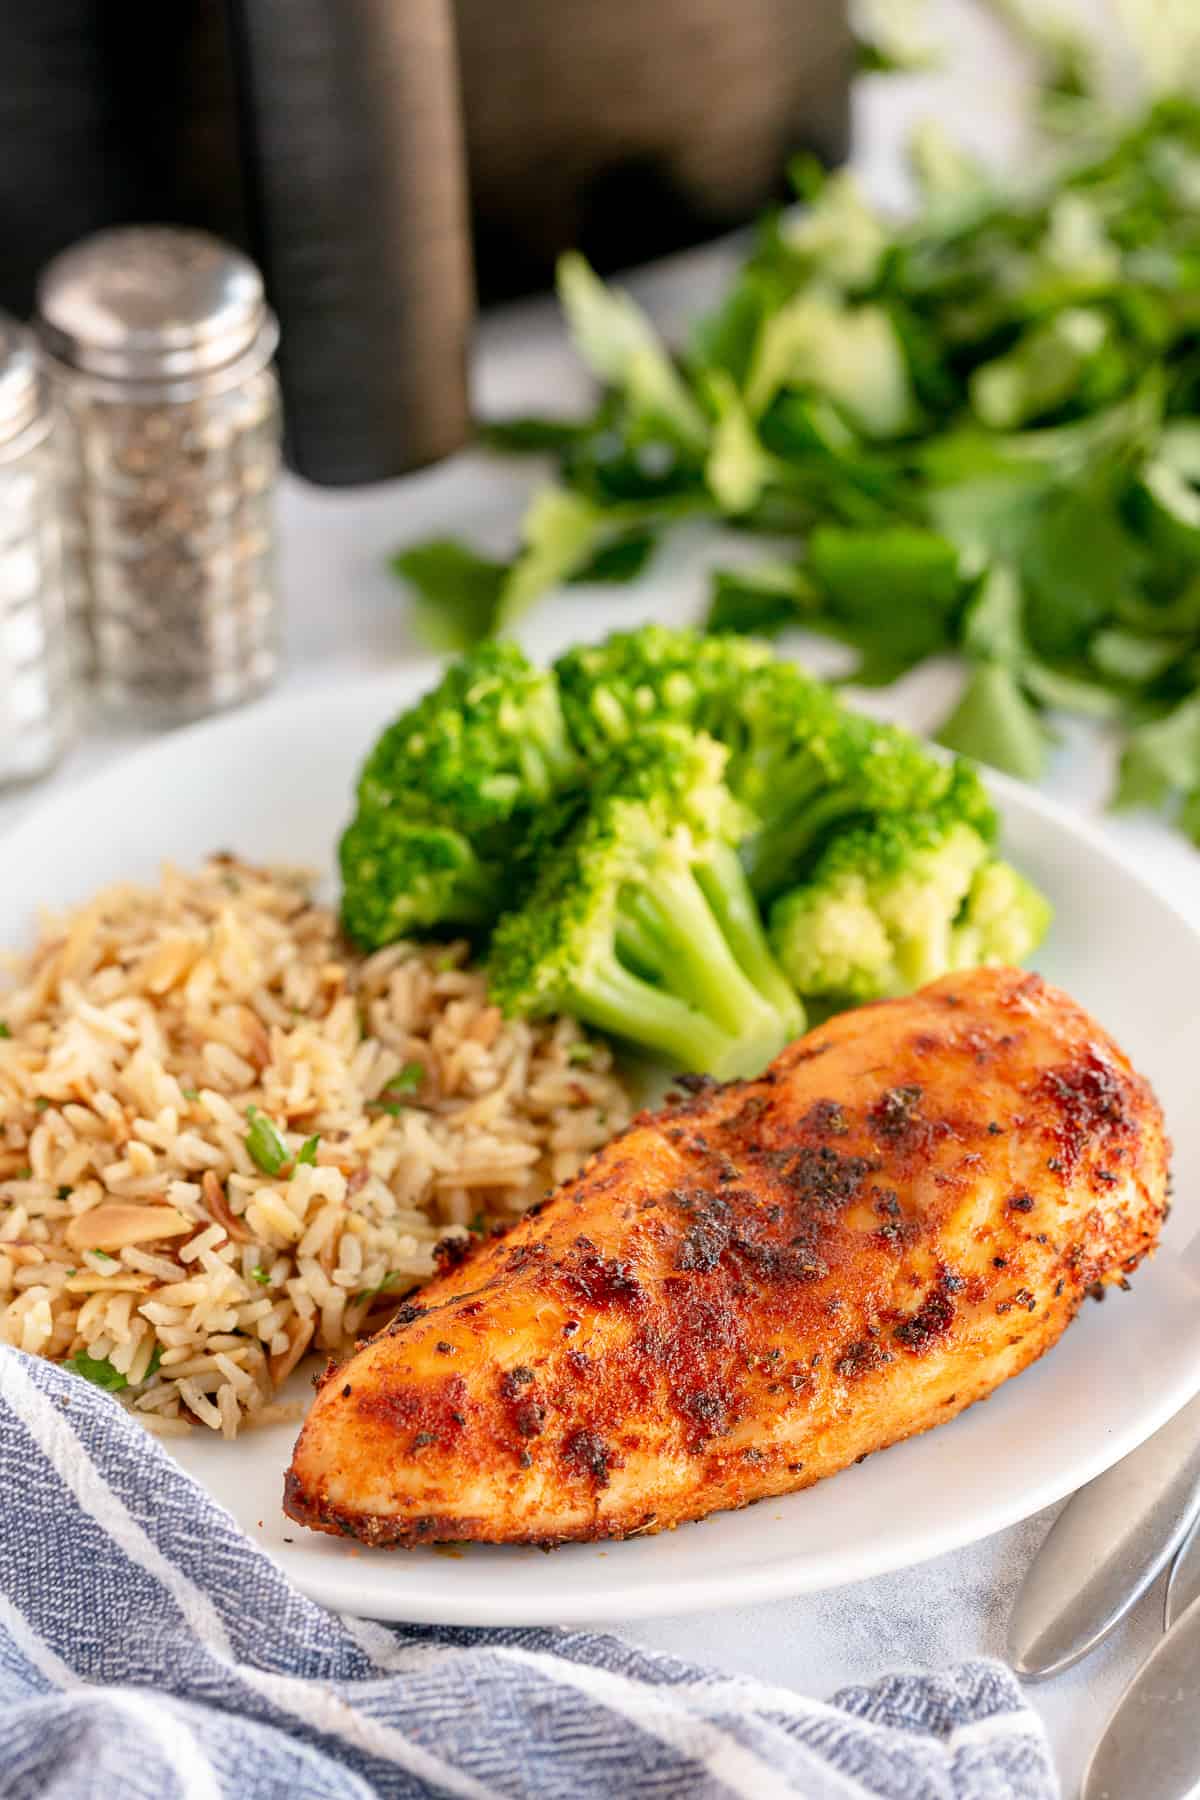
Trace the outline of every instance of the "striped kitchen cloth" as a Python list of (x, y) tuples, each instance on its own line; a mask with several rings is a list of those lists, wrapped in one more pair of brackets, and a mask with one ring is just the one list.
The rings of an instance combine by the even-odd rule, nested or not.
[(805, 1796), (805, 1800), (1050, 1800), (1058, 1792), (1043, 1732), (1004, 1667), (980, 1660), (939, 1675), (900, 1674), (823, 1702), (642, 1652), (608, 1636), (543, 1630), (473, 1631), (384, 1626), (334, 1615), (306, 1599), (113, 1399), (58, 1368), (3, 1347), (0, 1361), (0, 1796), (34, 1800), (359, 1800), (379, 1796), (529, 1796), (541, 1800)]

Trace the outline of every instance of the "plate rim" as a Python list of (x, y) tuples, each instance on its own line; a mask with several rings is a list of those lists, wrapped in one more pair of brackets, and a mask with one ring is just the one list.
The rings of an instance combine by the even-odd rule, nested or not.
[[(1101, 1428), (1089, 1454), (1077, 1456), (1068, 1474), (1051, 1475), (1011, 1498), (998, 1488), (995, 1499), (961, 1517), (946, 1509), (905, 1530), (902, 1540), (844, 1547), (814, 1564), (784, 1555), (751, 1569), (720, 1567), (638, 1578), (636, 1585), (612, 1572), (611, 1592), (573, 1604), (568, 1586), (560, 1594), (527, 1588), (514, 1609), (504, 1598), (437, 1586), (424, 1572), (398, 1587), (378, 1580), (374, 1558), (362, 1567), (306, 1559), (304, 1548), (257, 1545), (311, 1600), (354, 1616), (420, 1623), (476, 1626), (608, 1623), (696, 1613), (831, 1590), (910, 1568), (981, 1541), (1064, 1499), (1136, 1449), (1200, 1392), (1200, 1348), (1195, 1357), (1121, 1429)], [(400, 706), (422, 680), (435, 679), (447, 659), (429, 655), (383, 670), (285, 692), (188, 724), (125, 751), (103, 767), (47, 794), (0, 834), (0, 853), (19, 851), (21, 840), (40, 831), (47, 811), (66, 804), (83, 804), (113, 782), (126, 784), (177, 746), (184, 747), (323, 705), (352, 708), (359, 699), (366, 718), (388, 695)], [(1129, 854), (1095, 820), (1024, 782), (984, 767), (983, 776), (998, 802), (1003, 821), (1021, 809), (1107, 860), (1200, 945), (1200, 927), (1170, 895), (1154, 888)]]

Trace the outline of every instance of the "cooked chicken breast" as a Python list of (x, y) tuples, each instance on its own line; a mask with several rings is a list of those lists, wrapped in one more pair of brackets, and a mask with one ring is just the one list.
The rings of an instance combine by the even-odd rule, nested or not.
[(285, 1509), (299, 1523), (381, 1544), (457, 1539), (547, 1543), (649, 1532), (809, 1485), (886, 1446), (948, 1420), (1042, 1355), (1098, 1283), (1123, 1282), (1154, 1244), (1167, 1209), (1168, 1145), (1154, 1094), (1110, 1038), (1076, 1003), (1031, 974), (991, 969), (940, 981), (911, 998), (864, 1007), (826, 1023), (786, 1050), (760, 1079), (723, 1086), (697, 1081), (659, 1113), (642, 1115), (536, 1212), (428, 1284), (373, 1341), (325, 1378), (287, 1474)]

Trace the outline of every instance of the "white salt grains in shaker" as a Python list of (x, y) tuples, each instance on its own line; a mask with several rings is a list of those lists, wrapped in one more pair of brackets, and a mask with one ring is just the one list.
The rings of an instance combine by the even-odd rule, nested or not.
[(69, 734), (69, 677), (51, 414), (31, 337), (15, 322), (0, 313), (0, 784), (33, 778), (53, 766)]
[(279, 333), (257, 270), (244, 255), (205, 233), (168, 227), (125, 227), (98, 233), (56, 257), (38, 283), (36, 327), (64, 422), (64, 521), (68, 575), (87, 607), (99, 700), (123, 716), (154, 724), (173, 724), (247, 699), (270, 685), (279, 664), (279, 625), (274, 552), (274, 488), (278, 467), (279, 397), (271, 361)]

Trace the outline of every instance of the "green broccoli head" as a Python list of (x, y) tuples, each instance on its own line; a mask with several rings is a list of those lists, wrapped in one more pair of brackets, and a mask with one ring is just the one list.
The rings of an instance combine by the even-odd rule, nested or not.
[(563, 1010), (684, 1067), (726, 1076), (756, 1072), (804, 1026), (799, 1001), (771, 954), (735, 848), (750, 821), (723, 781), (726, 752), (713, 739), (675, 724), (649, 724), (605, 763), (581, 813), (549, 854), (523, 904), (501, 918), (492, 940), (489, 966), (493, 996), (508, 1014), (536, 1016)]
[(578, 763), (567, 737), (554, 674), (533, 667), (513, 643), (490, 641), (451, 665), (437, 686), (387, 728), (374, 747), (359, 781), (357, 814), (342, 842), (343, 916), (348, 933), (363, 946), (375, 947), (409, 933), (455, 930), (484, 934), (514, 890), (531, 824), (578, 777)]
[(956, 771), (958, 790), (968, 804), (964, 813), (953, 790), (936, 811), (885, 817), (838, 833), (819, 857), (808, 878), (777, 900), (770, 914), (770, 940), (780, 962), (802, 995), (838, 1005), (907, 993), (949, 971), (988, 962), (1019, 961), (1037, 946), (1048, 922), (1048, 909), (1040, 895), (991, 853), (987, 819), (972, 819), (970, 771)]
[(571, 648), (556, 664), (564, 710), (572, 737), (589, 763), (596, 764), (647, 723), (676, 722), (707, 731), (723, 741), (725, 718), (736, 705), (743, 684), (775, 661), (770, 646), (745, 637), (701, 634), (693, 631), (653, 625), (613, 635), (600, 644)]
[(989, 839), (995, 832), (995, 815), (979, 776), (966, 764), (953, 765), (939, 758), (909, 732), (844, 709), (829, 690), (790, 665), (779, 663), (746, 691), (737, 720), (729, 773), (730, 787), (759, 815), (759, 829), (744, 851), (750, 882), (760, 900), (769, 901), (800, 878), (833, 831), (850, 823), (950, 806)]
[(984, 864), (975, 874), (964, 907), (952, 931), (950, 968), (955, 970), (981, 966), (1019, 965), (1037, 948), (1049, 930), (1054, 915), (1051, 904), (1032, 883), (1009, 864), (997, 858)]
[[(738, 636), (710, 636), (653, 625), (567, 652), (556, 664), (569, 731), (593, 767), (652, 722), (676, 721), (711, 734), (730, 750), (727, 778), (730, 790), (758, 816), (758, 827), (746, 840), (743, 853), (751, 884), (759, 899), (768, 899), (793, 883), (833, 826), (853, 819), (929, 808), (941, 801), (951, 780), (951, 770), (910, 734), (846, 710), (832, 690), (793, 663), (777, 659), (767, 645)], [(978, 811), (981, 821), (988, 809), (980, 784)]]
[(408, 817), (426, 818), (473, 834), (488, 834), (488, 848), (503, 851), (507, 846), (509, 823), (525, 819), (575, 776), (578, 764), (568, 739), (554, 673), (534, 667), (514, 643), (489, 640), (450, 666), (440, 683), (387, 728), (373, 749), (360, 778), (358, 796), (360, 809), (398, 808)]
[(500, 904), (505, 885), (499, 868), (482, 863), (466, 836), (446, 827), (412, 820), (395, 811), (361, 810), (342, 837), (339, 854), (343, 886), (342, 917), (347, 935), (363, 948), (371, 951), (408, 935), (448, 929), (475, 932), (489, 924)]

